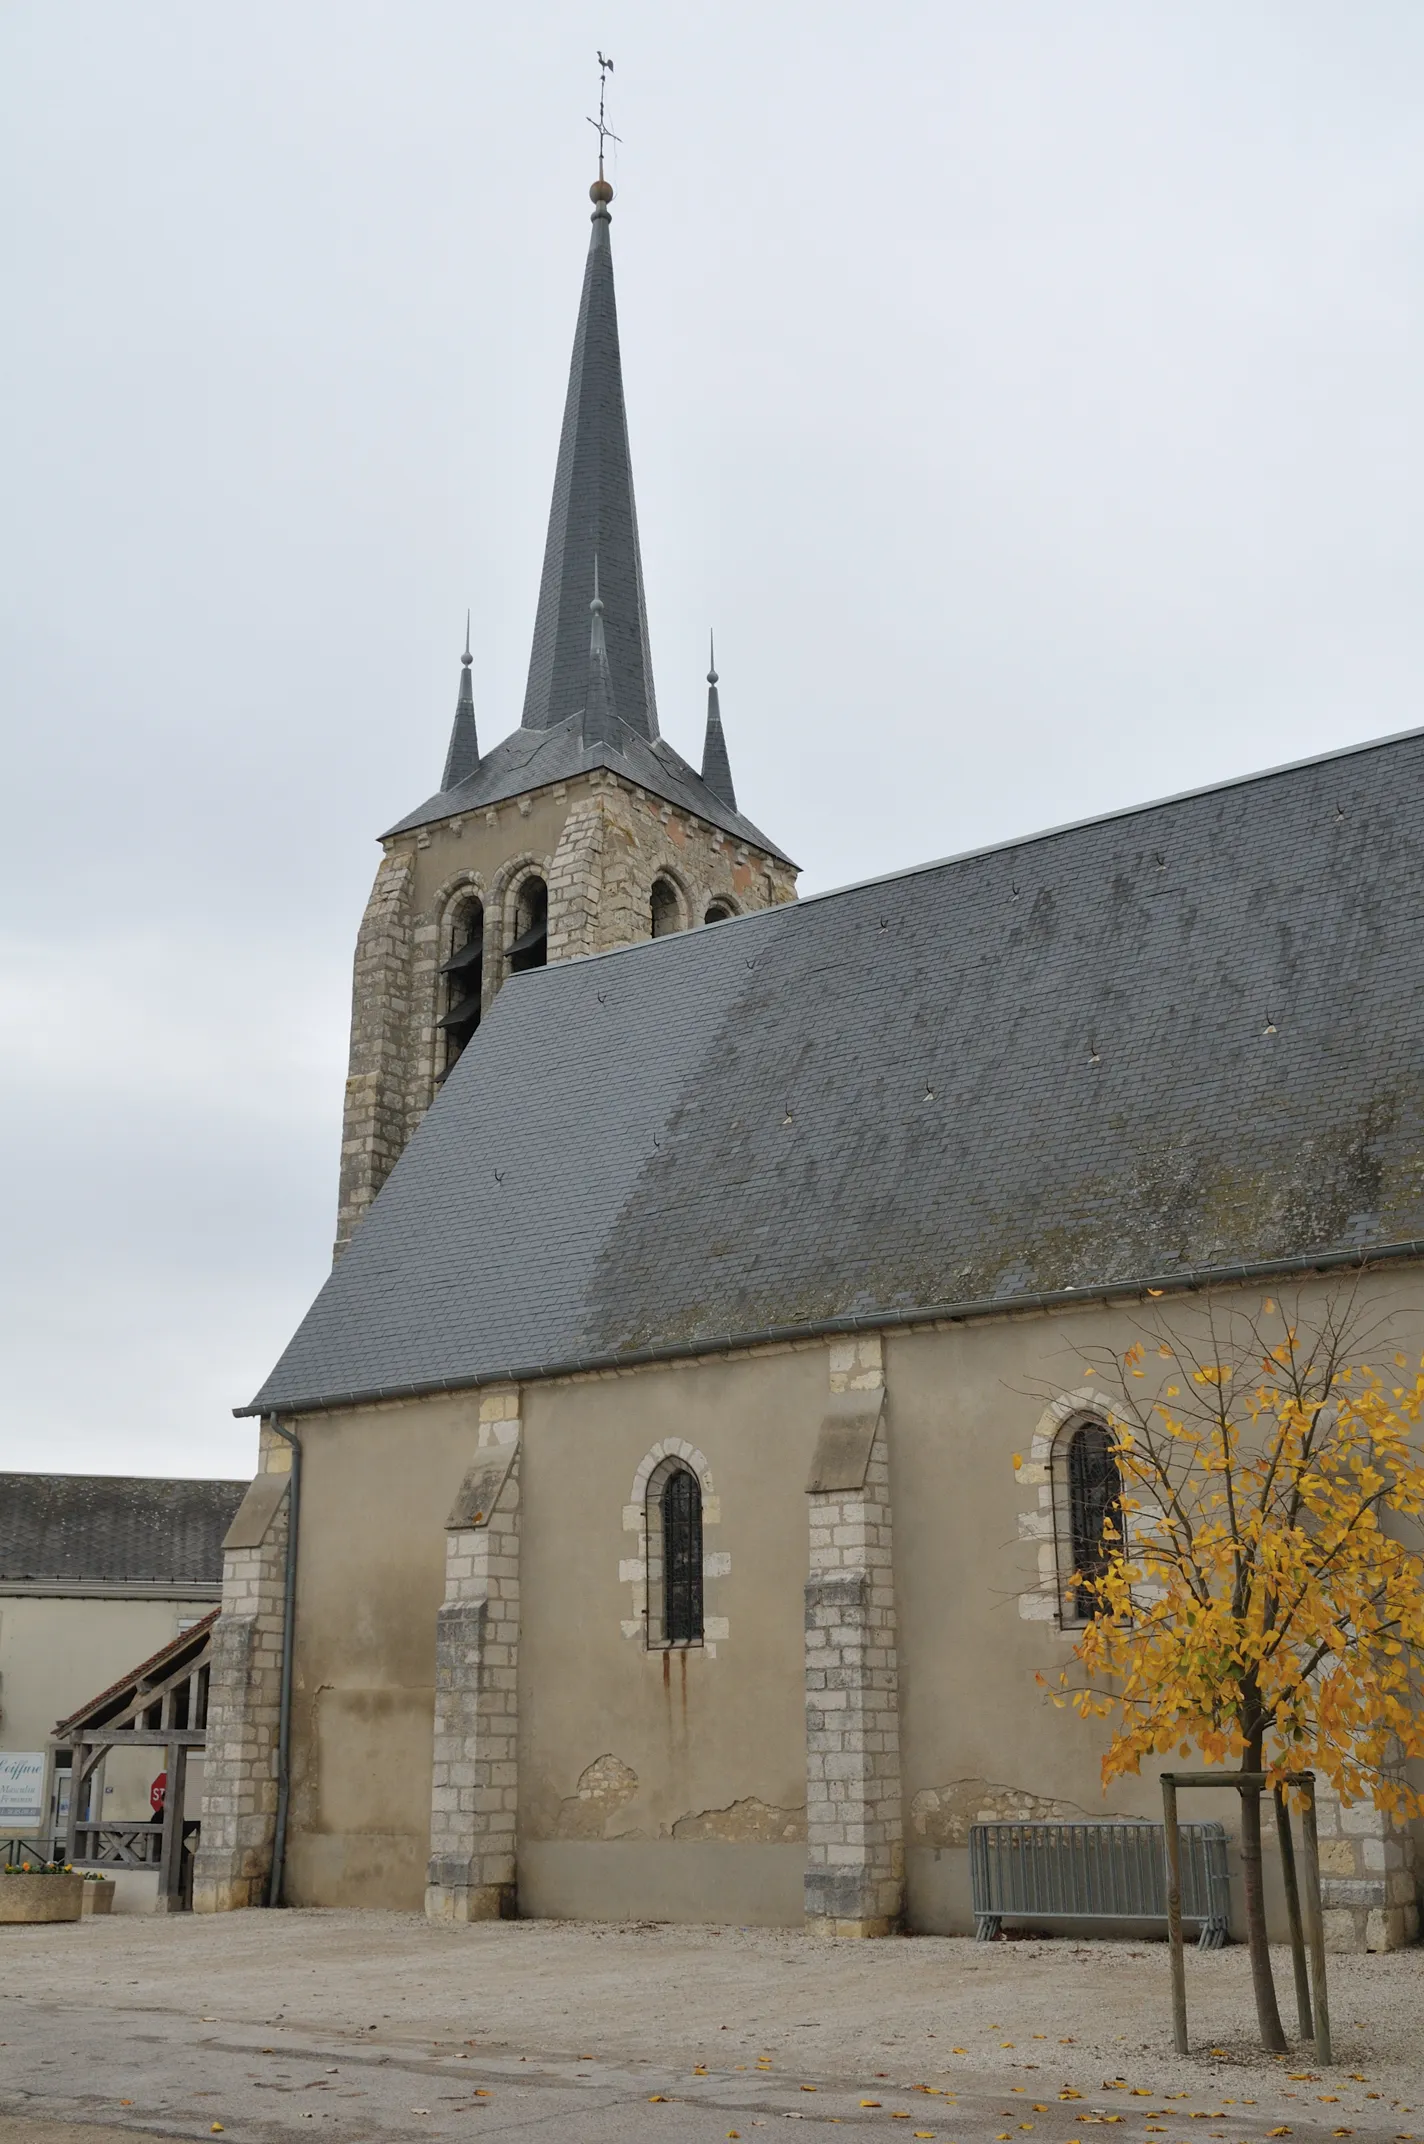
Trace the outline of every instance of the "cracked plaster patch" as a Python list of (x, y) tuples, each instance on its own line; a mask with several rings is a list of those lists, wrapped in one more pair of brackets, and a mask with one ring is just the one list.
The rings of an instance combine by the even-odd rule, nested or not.
[(621, 1836), (637, 1836), (636, 1829), (610, 1833), (608, 1826), (625, 1806), (635, 1798), (640, 1787), (637, 1773), (610, 1752), (595, 1759), (580, 1775), (575, 1795), (560, 1802), (554, 1835), (560, 1839), (602, 1839)]
[(804, 1841), (807, 1835), (806, 1810), (771, 1806), (753, 1796), (735, 1801), (724, 1808), (692, 1812), (676, 1820), (670, 1830), (673, 1840), (711, 1840), (738, 1843), (792, 1843)]
[(1106, 1814), (1101, 1811), (1091, 1812), (1074, 1803), (1046, 1797), (1002, 1783), (971, 1777), (917, 1793), (910, 1803), (910, 1830), (912, 1841), (929, 1845), (959, 1847), (967, 1844), (971, 1825), (981, 1822), (1082, 1821)]

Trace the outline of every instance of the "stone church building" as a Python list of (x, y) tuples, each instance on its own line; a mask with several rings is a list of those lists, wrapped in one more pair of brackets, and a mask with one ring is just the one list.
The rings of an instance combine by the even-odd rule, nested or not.
[[(1415, 1348), (1424, 1339), (1424, 734), (1409, 735), (797, 902), (794, 864), (740, 809), (712, 676), (700, 770), (660, 738), (623, 401), (607, 188), (597, 185), (523, 713), (511, 735), (483, 750), (466, 659), (441, 787), (390, 828), (357, 944), (335, 1269), (248, 1412), (260, 1417), (260, 1469), (228, 1536), (195, 1903), (209, 1912), (269, 1902), (419, 1909), (450, 1920), (507, 1914), (819, 1925), (843, 1933), (969, 1929), (968, 1826), (980, 1816), (1156, 1815), (1155, 1779), (1099, 1788), (1100, 1731), (1046, 1705), (1036, 1678), (1065, 1662), (1083, 1603), (1066, 1581), (1082, 1553), (1074, 1485), (1095, 1432), (1088, 1352), (1129, 1339), (1146, 1300), (1249, 1302), (1289, 1284), (1308, 1307), (1358, 1273)], [(1323, 1811), (1332, 1938), (1382, 1948), (1416, 1933), (1415, 1839), (1369, 1811)]]

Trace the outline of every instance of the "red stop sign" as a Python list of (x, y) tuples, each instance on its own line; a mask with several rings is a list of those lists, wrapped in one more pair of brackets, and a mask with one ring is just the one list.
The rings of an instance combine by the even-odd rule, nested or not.
[(167, 1775), (166, 1770), (159, 1773), (152, 1782), (150, 1790), (150, 1798), (151, 1808), (156, 1812), (161, 1811), (164, 1805), (167, 1783)]

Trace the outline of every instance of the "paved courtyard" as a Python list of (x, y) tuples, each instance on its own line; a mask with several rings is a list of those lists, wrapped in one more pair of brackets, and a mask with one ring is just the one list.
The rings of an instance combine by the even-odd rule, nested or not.
[[(1194, 2057), (1171, 2055), (1163, 1946), (1032, 1940), (985, 1946), (940, 1938), (863, 1944), (779, 1931), (513, 1923), (458, 1929), (391, 1914), (283, 1912), (212, 1918), (123, 1918), (64, 1927), (0, 1929), (0, 2144), (99, 2144), (118, 2127), (145, 2136), (224, 2138), (224, 2144), (280, 2144), (318, 2128), (328, 2141), (544, 2130), (570, 2144), (720, 2144), (789, 2119), (845, 2128), (849, 2144), (901, 2136), (939, 2144), (1090, 2144), (1089, 2129), (1121, 2128), (1123, 2144), (1268, 2138), (1424, 2139), (1424, 1952), (1330, 1960), (1338, 2061), (1327, 2074), (1297, 2056), (1272, 2062), (1255, 2049), (1244, 1951), (1189, 1956)], [(1277, 1959), (1283, 2009), (1291, 1994), (1288, 1959)]]

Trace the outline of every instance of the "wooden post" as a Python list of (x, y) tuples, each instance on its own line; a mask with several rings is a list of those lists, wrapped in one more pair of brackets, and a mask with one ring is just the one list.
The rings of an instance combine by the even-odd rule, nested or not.
[(1177, 1809), (1177, 1789), (1174, 1775), (1163, 1774), (1162, 1784), (1168, 1882), (1167, 1907), (1173, 2025), (1176, 2051), (1183, 2055), (1188, 2054), (1185, 1966), (1182, 1935), (1181, 1856)]
[(66, 1822), (64, 1851), (61, 1857), (65, 1862), (72, 1862), (75, 1857), (81, 1798), (85, 1790), (83, 1767), (85, 1753), (84, 1744), (75, 1742), (71, 1750), (70, 1795)]
[(1273, 1789), (1278, 1846), (1289, 1921), (1292, 1957), (1300, 2034), (1304, 2040), (1313, 2040), (1315, 2033), (1310, 1986), (1307, 1970), (1301, 1910), (1289, 1809), (1285, 1791), (1278, 1783)]
[(183, 1849), (183, 1807), (187, 1752), (187, 1744), (171, 1743), (166, 1750), (167, 1783), (164, 1802), (158, 1894), (160, 1910), (182, 1911), (184, 1880), (182, 1859)]
[(1333, 2059), (1328, 2002), (1314, 1778), (1308, 1774), (1304, 1781), (1306, 1800), (1302, 1823), (1302, 1843), (1306, 1874), (1306, 1911), (1308, 1920), (1313, 1984), (1315, 2059), (1323, 2065), (1330, 2065)]

